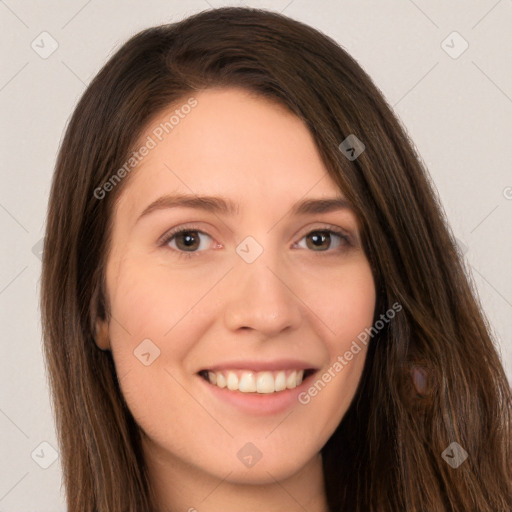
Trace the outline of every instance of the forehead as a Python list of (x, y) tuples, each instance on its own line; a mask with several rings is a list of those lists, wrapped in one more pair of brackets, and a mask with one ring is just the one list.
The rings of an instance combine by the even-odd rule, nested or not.
[(211, 89), (194, 94), (196, 105), (189, 109), (179, 108), (187, 104), (187, 98), (169, 107), (153, 118), (135, 146), (136, 150), (151, 139), (150, 149), (133, 170), (119, 203), (129, 203), (129, 210), (140, 211), (146, 203), (154, 200), (160, 195), (177, 193), (223, 195), (239, 202), (242, 210), (253, 206), (261, 208), (268, 202), (294, 202), (308, 195), (342, 195), (337, 186), (329, 176), (317, 150), (314, 140), (306, 126), (300, 119), (281, 105), (237, 88)]

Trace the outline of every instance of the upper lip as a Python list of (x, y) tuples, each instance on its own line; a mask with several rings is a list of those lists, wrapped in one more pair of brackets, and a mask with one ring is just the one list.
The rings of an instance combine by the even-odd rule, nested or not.
[(234, 360), (217, 364), (203, 368), (201, 371), (207, 370), (214, 371), (219, 371), (233, 369), (261, 371), (294, 370), (317, 370), (311, 363), (295, 359), (276, 359), (267, 361), (255, 360)]

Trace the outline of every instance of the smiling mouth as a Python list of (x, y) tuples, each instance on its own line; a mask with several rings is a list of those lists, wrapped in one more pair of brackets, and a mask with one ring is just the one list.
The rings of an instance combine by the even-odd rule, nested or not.
[(197, 374), (211, 384), (220, 388), (226, 388), (232, 391), (238, 391), (242, 393), (253, 393), (265, 394), (278, 393), (289, 389), (293, 389), (302, 384), (302, 382), (315, 373), (316, 369), (304, 369), (298, 370), (292, 369), (272, 371), (262, 371), (256, 372), (248, 370), (240, 370), (235, 369), (231, 370), (214, 371), (212, 370), (202, 370)]

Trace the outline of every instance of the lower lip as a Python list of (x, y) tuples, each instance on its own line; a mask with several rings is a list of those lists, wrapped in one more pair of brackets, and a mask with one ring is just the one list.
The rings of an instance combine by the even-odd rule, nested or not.
[(260, 415), (273, 415), (285, 411), (293, 406), (299, 404), (298, 395), (309, 387), (310, 379), (316, 372), (307, 377), (300, 385), (295, 388), (266, 394), (264, 393), (245, 393), (238, 391), (232, 391), (227, 388), (221, 388), (206, 381), (203, 377), (199, 376), (198, 377), (207, 389), (218, 399), (233, 406), (246, 413)]

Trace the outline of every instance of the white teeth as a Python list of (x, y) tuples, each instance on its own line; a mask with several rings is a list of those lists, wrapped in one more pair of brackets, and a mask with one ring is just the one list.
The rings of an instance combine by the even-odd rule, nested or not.
[(289, 389), (294, 389), (292, 388), (296, 387), (296, 372), (295, 370), (291, 372), (286, 380), (286, 387)]
[(253, 372), (244, 372), (241, 376), (239, 383), (238, 390), (244, 392), (253, 392), (257, 391), (257, 387), (256, 378)]
[(227, 385), (228, 389), (233, 390), (238, 390), (238, 376), (233, 372), (228, 372), (227, 377)]
[(286, 376), (284, 371), (279, 371), (276, 376), (275, 379), (275, 391), (281, 391), (286, 389)]
[[(212, 384), (216, 384), (217, 386), (221, 388), (225, 388), (227, 384), (226, 379), (222, 373), (218, 373), (216, 374), (213, 372), (208, 372), (209, 379)], [(210, 377), (210, 373), (216, 375), (216, 383), (212, 381), (212, 379)]]
[(275, 391), (275, 387), (274, 378), (271, 372), (260, 372), (257, 376), (257, 393), (272, 393)]
[(239, 391), (245, 393), (252, 393), (269, 394), (295, 388), (301, 384), (303, 380), (304, 370), (294, 370), (290, 371), (285, 370), (256, 372), (243, 370), (229, 370), (222, 372), (208, 371), (207, 376), (210, 383), (218, 387), (223, 388), (227, 387), (230, 391)]

